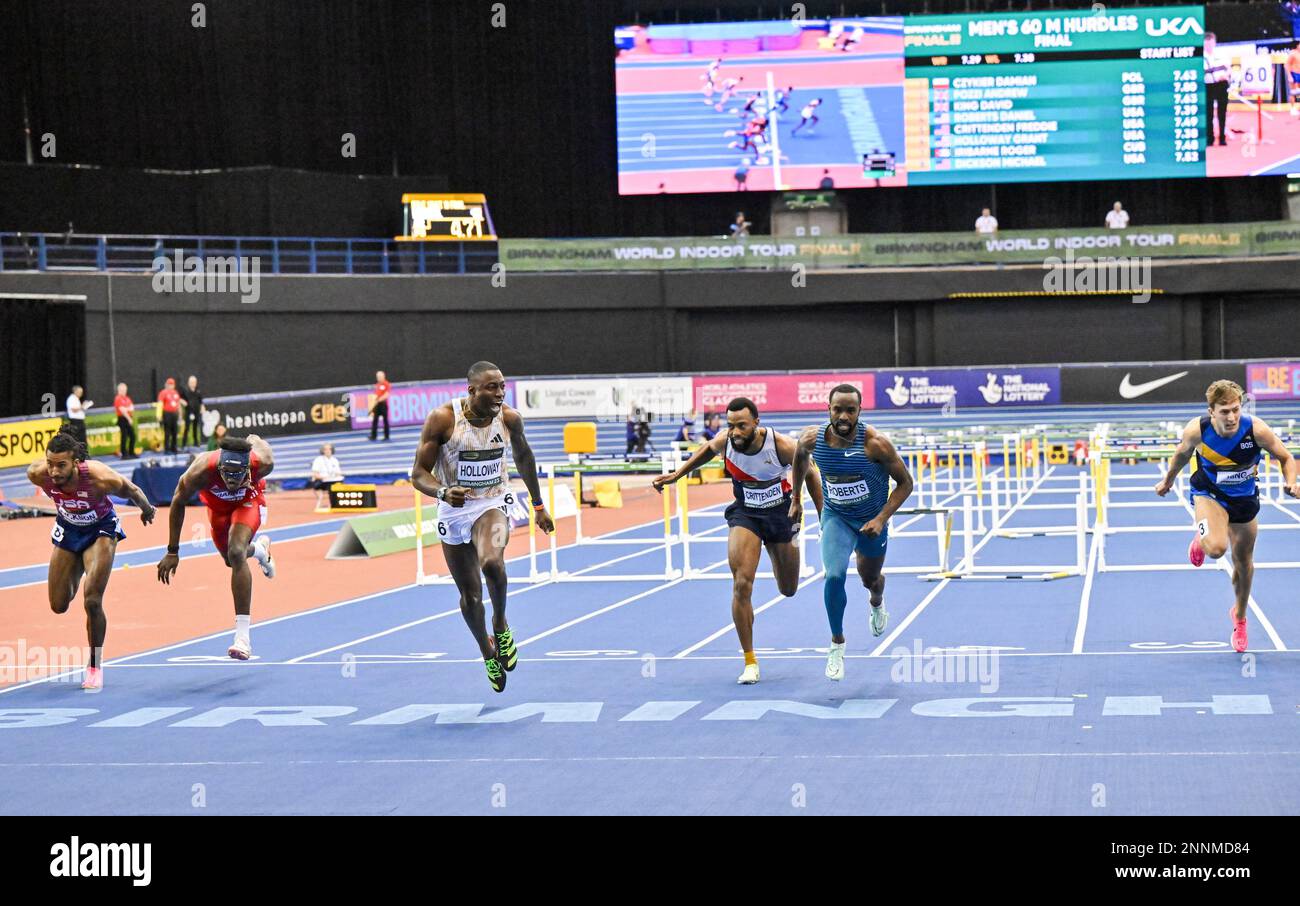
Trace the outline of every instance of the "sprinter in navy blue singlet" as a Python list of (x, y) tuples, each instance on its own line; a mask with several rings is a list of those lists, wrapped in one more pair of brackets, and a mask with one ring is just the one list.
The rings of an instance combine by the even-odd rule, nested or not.
[[(884, 577), (882, 573), (888, 537), (888, 520), (911, 494), (913, 480), (889, 440), (860, 420), (862, 392), (847, 384), (832, 389), (828, 404), (829, 422), (806, 429), (799, 441), (791, 481), (800, 482), (813, 462), (821, 473), (824, 504), (820, 519), (820, 543), (825, 574), (824, 601), (832, 637), (826, 671), (828, 679), (843, 679), (845, 643), (842, 620), (847, 603), (845, 587), (849, 557), (856, 552), (856, 565), (863, 584), (871, 592), (871, 626), (874, 637), (882, 635), (889, 621), (883, 603)], [(791, 516), (799, 515), (797, 500), (792, 505)], [(891, 477), (897, 485), (890, 491)]]
[(1154, 488), (1161, 497), (1169, 492), (1182, 468), (1195, 457), (1196, 467), (1190, 481), (1189, 502), (1193, 508), (1196, 529), (1187, 552), (1193, 566), (1200, 567), (1206, 558), (1223, 557), (1231, 544), (1235, 601), (1230, 613), (1233, 623), (1231, 642), (1235, 651), (1244, 652), (1248, 646), (1246, 616), (1254, 570), (1253, 554), (1257, 533), (1257, 517), (1260, 507), (1257, 479), (1260, 456), (1265, 450), (1276, 459), (1283, 473), (1286, 494), (1300, 498), (1300, 487), (1297, 483), (1297, 463), (1271, 429), (1261, 420), (1243, 412), (1244, 391), (1233, 381), (1221, 380), (1211, 384), (1206, 393), (1208, 413), (1188, 422), (1167, 474)]
[[(752, 591), (762, 548), (766, 546), (779, 592), (787, 597), (796, 594), (802, 564), (800, 550), (795, 542), (802, 520), (791, 516), (791, 501), (799, 496), (787, 475), (795, 454), (795, 440), (760, 425), (757, 406), (747, 398), (734, 398), (728, 406), (727, 430), (700, 446), (681, 468), (653, 480), (656, 491), (681, 479), (721, 453), (726, 474), (731, 478), (734, 500), (724, 514), (729, 527), (728, 558), (733, 577), (732, 615), (745, 659), (745, 667), (737, 682), (748, 685), (759, 681), (759, 666), (753, 650), (752, 626), (753, 622)], [(814, 473), (808, 473), (804, 483), (818, 510), (822, 511), (822, 492)]]

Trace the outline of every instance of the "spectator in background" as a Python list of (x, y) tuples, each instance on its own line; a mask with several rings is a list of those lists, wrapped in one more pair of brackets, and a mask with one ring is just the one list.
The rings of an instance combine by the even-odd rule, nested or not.
[(751, 234), (749, 231), (752, 223), (745, 219), (745, 215), (743, 211), (737, 213), (735, 221), (730, 226), (732, 237), (737, 239), (747, 237)]
[(181, 445), (186, 446), (191, 433), (189, 429), (193, 426), (194, 445), (201, 446), (204, 442), (201, 419), (202, 413), (207, 410), (203, 404), (203, 398), (197, 388), (198, 382), (196, 376), (191, 375), (188, 379), (186, 388), (179, 391), (184, 405), (184, 424), (181, 437)]
[(1105, 220), (1107, 227), (1113, 229), (1126, 229), (1129, 223), (1129, 214), (1122, 207), (1122, 203), (1116, 200), (1112, 210), (1107, 213)]
[(822, 177), (819, 184), (819, 190), (832, 190), (834, 187), (834, 183), (833, 179), (830, 175), (828, 169), (823, 169)]
[(329, 500), (328, 491), (335, 484), (342, 482), (344, 478), (339, 461), (334, 455), (334, 448), (332, 444), (326, 443), (321, 446), (320, 453), (313, 461), (311, 468), (311, 486), (316, 492), (316, 508), (317, 512), (329, 510)]
[(674, 438), (674, 442), (692, 443), (695, 439), (693, 431), (698, 412), (692, 409), (690, 413), (685, 417), (682, 424)]
[(986, 207), (982, 210), (982, 214), (975, 223), (975, 230), (977, 234), (988, 235), (995, 234), (998, 229), (998, 222), (996, 218), (992, 216), (990, 209)]
[(384, 371), (377, 371), (376, 376), (376, 382), (374, 390), (375, 398), (371, 405), (369, 410), (372, 415), (372, 423), (369, 441), (376, 441), (379, 421), (382, 417), (384, 424), (384, 440), (389, 441), (390, 435), (388, 404), (391, 388)]
[(84, 391), (82, 387), (78, 385), (73, 387), (71, 392), (66, 401), (67, 416), (71, 431), (83, 445), (87, 443), (87, 438), (85, 422), (86, 411), (94, 404), (90, 401), (82, 401)]
[(703, 438), (706, 442), (713, 439), (722, 429), (721, 422), (721, 416), (716, 413), (706, 415), (706, 423), (702, 433)]
[(117, 393), (114, 399), (114, 409), (117, 417), (120, 439), (119, 458), (124, 459), (135, 458), (136, 431), (134, 425), (134, 404), (128, 394), (128, 387), (126, 383), (118, 383), (117, 388)]
[(178, 453), (179, 416), (182, 399), (176, 388), (176, 380), (170, 377), (166, 379), (164, 390), (159, 392), (157, 400), (160, 411), (160, 420), (162, 424), (164, 436), (164, 452), (168, 454)]
[(214, 428), (213, 434), (207, 440), (207, 451), (214, 451), (218, 449), (220, 441), (226, 436), (228, 430), (224, 423), (219, 422)]

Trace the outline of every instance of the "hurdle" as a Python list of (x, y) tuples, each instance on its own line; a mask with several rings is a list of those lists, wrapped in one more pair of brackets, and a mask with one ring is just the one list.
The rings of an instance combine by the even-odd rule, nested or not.
[[(610, 559), (604, 566), (609, 566), (659, 550), (664, 554), (663, 571), (634, 573), (573, 571), (561, 570), (559, 562), (557, 532), (549, 533), (545, 555), (539, 553), (535, 514), (528, 502), (528, 492), (511, 489), (512, 508), (526, 510), (529, 547), (527, 556), (528, 570), (526, 576), (511, 576), (510, 582), (527, 583), (558, 582), (625, 582), (666, 581), (680, 578), (683, 572), (673, 565), (673, 550), (679, 539), (673, 531), (672, 495), (664, 493), (662, 515), (663, 535), (659, 537), (625, 538), (584, 535), (582, 531), (582, 473), (666, 474), (672, 470), (672, 454), (664, 453), (658, 463), (551, 463), (538, 465), (541, 491), (557, 528), (561, 518), (555, 516), (557, 480), (562, 480), (561, 469), (569, 472), (574, 484), (576, 510), (573, 516), (575, 528), (574, 548), (621, 545), (638, 548), (627, 555)], [(416, 519), (417, 585), (453, 584), (452, 576), (436, 574), (425, 567), (424, 536), (435, 530), (436, 516), (426, 519), (423, 514), (423, 494), (414, 490)], [(548, 557), (548, 568), (539, 568), (539, 556)]]
[[(1073, 525), (1036, 527), (1003, 531), (1002, 525), (1018, 509), (1029, 508), (1024, 502), (1050, 478), (1054, 467), (1048, 465), (1017, 501), (1003, 512), (997, 506), (996, 475), (991, 476), (994, 483), (992, 527), (986, 537), (1025, 538), (1031, 537), (1072, 536), (1075, 540), (1075, 562), (1071, 564), (1001, 564), (982, 566), (975, 563), (976, 549), (975, 534), (978, 529), (975, 517), (976, 495), (968, 491), (962, 493), (962, 525), (963, 553), (955, 568), (923, 573), (919, 578), (926, 581), (953, 580), (1003, 581), (1007, 580), (1050, 581), (1085, 575), (1087, 564), (1088, 510), (1086, 475), (1078, 475), (1078, 489), (1073, 503), (1037, 505), (1043, 508), (1073, 510)], [(1014, 478), (1006, 483), (1013, 484)]]
[[(1176, 500), (1104, 503), (1109, 492), (1105, 485), (1109, 471), (1109, 462), (1107, 458), (1123, 458), (1133, 451), (1112, 451), (1103, 454), (1103, 483), (1100, 498), (1103, 502), (1100, 523), (1096, 529), (1098, 552), (1097, 571), (1102, 572), (1174, 571), (1198, 569), (1189, 562), (1137, 563), (1113, 564), (1107, 562), (1105, 555), (1107, 537), (1111, 535), (1163, 533), (1187, 534), (1193, 530), (1190, 525), (1194, 518), (1194, 510), (1187, 500), (1188, 483), (1185, 470), (1177, 476), (1175, 486), (1170, 493), (1178, 496)], [(1187, 513), (1190, 524), (1161, 526), (1109, 526), (1105, 521), (1105, 508), (1126, 506), (1137, 507), (1177, 506)], [(1271, 533), (1300, 530), (1300, 515), (1280, 502), (1266, 496), (1264, 484), (1269, 478), (1267, 469), (1259, 489), (1261, 502), (1273, 505), (1295, 520), (1295, 524), (1258, 524), (1258, 531)], [(1269, 561), (1256, 559), (1253, 564), (1256, 569), (1300, 569), (1300, 561), (1288, 560)], [(1169, 462), (1167, 458), (1159, 472), (1167, 472)], [(1230, 550), (1220, 561), (1230, 559)], [(1165, 451), (1172, 457), (1172, 450)]]

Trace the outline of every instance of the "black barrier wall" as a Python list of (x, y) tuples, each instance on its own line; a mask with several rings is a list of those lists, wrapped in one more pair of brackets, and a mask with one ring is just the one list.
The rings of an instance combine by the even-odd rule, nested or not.
[[(945, 298), (952, 292), (1033, 292), (1041, 289), (1042, 269), (1031, 267), (814, 272), (798, 287), (785, 272), (523, 275), (454, 277), (262, 277), (259, 301), (248, 305), (233, 294), (157, 294), (149, 276), (119, 275), (108, 275), (0, 274), (0, 292), (80, 293), (86, 296), (85, 386), (92, 400), (110, 401), (115, 380), (128, 381), (137, 404), (151, 399), (165, 378), (197, 374), (206, 397), (370, 384), (379, 368), (393, 381), (454, 377), (476, 359), (494, 360), (509, 374), (630, 373), (953, 366), (997, 363), (1143, 361), (1290, 357), (1300, 351), (1300, 321), (1293, 286), (1298, 265), (1292, 258), (1157, 265), (1152, 268), (1158, 293), (1143, 305), (1122, 296)], [(61, 401), (69, 388), (51, 387)]]

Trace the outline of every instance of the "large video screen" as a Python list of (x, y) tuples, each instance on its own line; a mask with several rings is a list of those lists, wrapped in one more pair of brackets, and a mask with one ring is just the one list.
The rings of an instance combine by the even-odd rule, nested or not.
[(1177, 6), (1039, 12), (790, 20), (626, 27), (615, 30), (619, 194), (641, 194), (1113, 179), (1279, 175), (1300, 171), (1300, 2)]

